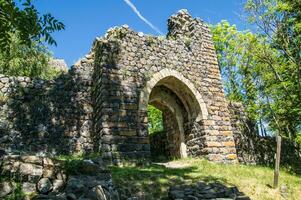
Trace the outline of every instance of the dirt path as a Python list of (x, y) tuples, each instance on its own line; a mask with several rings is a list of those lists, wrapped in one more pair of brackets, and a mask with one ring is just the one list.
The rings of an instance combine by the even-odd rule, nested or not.
[(155, 164), (163, 166), (167, 167), (165, 168), (176, 169), (186, 168), (192, 165), (190, 165), (190, 164), (177, 161), (170, 161), (168, 162), (161, 163), (163, 162), (155, 163), (153, 164)]

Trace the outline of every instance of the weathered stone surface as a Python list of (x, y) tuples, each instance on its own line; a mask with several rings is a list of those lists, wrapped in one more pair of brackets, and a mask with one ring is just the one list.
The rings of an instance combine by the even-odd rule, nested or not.
[[(1, 159), (0, 172), (2, 177), (7, 179), (11, 179), (15, 182), (20, 182), (22, 191), (26, 194), (35, 193), (40, 193), (45, 194), (51, 192), (49, 191), (57, 192), (61, 191), (66, 185), (67, 176), (63, 168), (62, 163), (52, 159), (32, 155), (28, 156), (12, 155), (5, 156)], [(7, 195), (7, 184), (3, 186), (4, 189), (0, 191), (6, 191), (2, 193)], [(48, 161), (48, 163), (52, 163), (44, 166), (45, 162), (41, 162), (43, 159)], [(50, 165), (52, 170), (48, 169)], [(58, 178), (62, 178), (59, 181)]]
[(22, 191), (25, 193), (35, 193), (36, 191), (36, 184), (34, 183), (33, 183), (26, 182), (22, 183)]
[(61, 71), (65, 73), (68, 72), (68, 67), (66, 63), (63, 59), (51, 59), (49, 63), (50, 66), (59, 71)]
[(107, 198), (104, 190), (101, 186), (97, 186), (93, 188), (92, 187), (91, 193), (90, 191), (89, 195), (91, 199), (100, 200), (107, 200)]
[[(247, 119), (245, 110), (242, 104), (236, 102), (232, 102), (228, 105), (230, 113), (232, 130), (234, 134), (234, 138), (238, 160), (242, 163), (253, 164), (274, 165), (274, 156), (276, 152), (276, 138), (269, 136), (261, 136), (257, 134), (255, 130), (252, 130), (252, 127), (248, 127), (249, 123)], [(282, 139), (281, 154), (281, 163), (288, 166), (296, 172), (301, 174), (300, 168), (301, 164), (301, 160), (300, 149), (298, 145), (291, 141), (284, 138)]]
[(104, 173), (106, 174), (100, 174), (93, 176), (89, 175), (85, 175), (71, 176), (68, 181), (65, 191), (68, 194), (74, 194), (76, 199), (80, 197), (84, 199), (86, 198), (89, 199), (102, 200), (106, 199), (109, 200), (118, 200), (119, 196), (112, 183), (111, 179), (110, 174)]
[(20, 173), (23, 175), (27, 175), (38, 176), (38, 177), (42, 176), (43, 172), (43, 170), (42, 166), (37, 165), (29, 163), (22, 163), (20, 166)]
[(13, 191), (14, 187), (10, 182), (6, 181), (2, 182), (0, 184), (0, 198), (2, 198), (9, 194)]
[(53, 188), (52, 182), (48, 179), (50, 178), (42, 178), (42, 180), (41, 178), (37, 184), (37, 188), (39, 193), (44, 194), (45, 194), (51, 191)]
[(35, 156), (21, 156), (20, 158), (22, 162), (35, 164), (40, 165), (42, 165), (43, 159), (41, 157)]
[(64, 187), (66, 183), (62, 180), (55, 179), (55, 181), (54, 179), (52, 183), (53, 185), (53, 192), (60, 192)]
[(83, 174), (91, 175), (95, 175), (103, 171), (101, 169), (99, 166), (101, 166), (95, 163), (91, 160), (83, 160), (82, 164), (81, 165), (80, 172)]
[[(76, 199), (97, 199), (118, 200), (119, 198), (118, 194), (113, 185), (110, 172), (104, 165), (104, 163), (101, 158), (95, 158), (92, 160), (83, 160), (81, 164), (78, 164), (77, 175), (68, 174), (68, 177), (64, 170), (64, 163), (46, 157), (30, 156), (25, 157), (31, 159), (24, 159), (24, 156), (14, 155), (10, 155), (3, 158), (1, 163), (9, 164), (6, 170), (2, 164), (0, 170), (2, 176), (6, 178), (14, 178), (14, 180), (20, 182), (22, 191), (26, 194), (36, 193), (37, 195), (34, 199), (60, 199), (65, 200)], [(14, 187), (10, 182), (2, 182), (0, 185), (0, 198), (4, 197), (11, 193)], [(38, 167), (42, 169), (42, 171), (38, 179), (28, 177), (36, 177), (36, 171), (34, 169)], [(31, 164), (38, 160), (44, 160), (39, 164)], [(10, 171), (12, 166), (18, 167), (14, 171)], [(24, 169), (28, 169), (28, 171), (24, 174)], [(5, 170), (9, 171), (7, 174)], [(45, 177), (41, 177), (42, 174)]]

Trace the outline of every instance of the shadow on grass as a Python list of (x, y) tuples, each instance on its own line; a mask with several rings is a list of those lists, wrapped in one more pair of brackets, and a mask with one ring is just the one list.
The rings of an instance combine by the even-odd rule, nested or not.
[(114, 167), (116, 166), (111, 167), (113, 178), (114, 183), (118, 190), (120, 195), (121, 199), (126, 199), (129, 197), (136, 197), (139, 199), (167, 199), (169, 187), (176, 185), (189, 184), (197, 182), (201, 180), (205, 182), (215, 183), (228, 184), (226, 179), (221, 178), (217, 178), (211, 175), (205, 176), (198, 176), (194, 177), (188, 174), (197, 172), (197, 167), (173, 168), (168, 168), (161, 165), (153, 164), (149, 166), (139, 167)]

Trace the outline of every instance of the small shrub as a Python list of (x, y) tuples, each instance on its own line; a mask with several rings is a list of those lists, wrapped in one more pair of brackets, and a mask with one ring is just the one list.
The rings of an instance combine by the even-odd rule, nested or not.
[(156, 132), (160, 132), (163, 131), (163, 112), (155, 107), (151, 105), (148, 105), (148, 122), (149, 120), (148, 126), (148, 130), (149, 134), (152, 134)]
[(5, 103), (6, 101), (7, 103), (8, 97), (1, 92), (0, 93), (0, 103)]
[(80, 174), (83, 164), (83, 160), (95, 159), (101, 156), (101, 154), (99, 153), (92, 153), (84, 155), (82, 154), (62, 155), (58, 156), (56, 159), (64, 162), (64, 167), (67, 173), (68, 174), (75, 175)]
[(191, 42), (192, 44), (191, 38), (185, 38), (184, 41), (185, 46), (190, 50), (191, 50)]
[(151, 36), (146, 36), (146, 45), (151, 47), (155, 45), (155, 42), (153, 37)]
[(5, 200), (21, 200), (25, 199), (26, 195), (22, 190), (22, 187), (20, 183), (15, 183), (15, 188), (13, 192), (9, 195), (6, 198), (5, 196)]

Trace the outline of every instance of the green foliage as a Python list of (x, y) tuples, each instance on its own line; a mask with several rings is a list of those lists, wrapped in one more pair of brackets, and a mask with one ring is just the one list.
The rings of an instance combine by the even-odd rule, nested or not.
[(191, 48), (191, 42), (192, 44), (191, 38), (185, 37), (184, 39), (184, 43), (186, 47), (186, 48), (190, 50)]
[(7, 102), (8, 98), (9, 97), (5, 96), (0, 90), (0, 104)]
[(31, 2), (31, 0), (20, 0), (20, 2), (16, 2), (12, 0), (0, 0), (0, 47), (1, 51), (8, 52), (8, 50), (12, 41), (12, 35), (17, 33), (20, 38), (20, 42), (25, 45), (30, 47), (33, 42), (40, 42), (42, 40), (51, 45), (53, 44), (56, 45), (56, 41), (54, 39), (51, 35), (54, 32), (65, 28), (64, 24), (60, 22), (56, 19), (49, 13), (42, 15), (40, 14)]
[(11, 0), (0, 0), (0, 73), (3, 74), (13, 76), (22, 76), (35, 77), (45, 79), (52, 79), (61, 73), (49, 65), (49, 59), (51, 58), (51, 54), (45, 46), (43, 42), (45, 42), (51, 45), (56, 43), (51, 34), (56, 31), (64, 29), (64, 25), (49, 14), (40, 15), (30, 0), (21, 0), (18, 2)]
[(78, 175), (76, 174), (81, 174), (81, 170), (83, 165), (83, 160), (95, 159), (101, 156), (99, 153), (93, 153), (89, 154), (85, 154), (87, 155), (79, 154), (65, 155), (61, 155), (55, 158), (56, 159), (62, 161), (64, 161), (64, 166), (67, 173), (67, 174)]
[(213, 34), (213, 39), (217, 52), (220, 68), (224, 83), (226, 94), (229, 100), (242, 102), (245, 106), (247, 110), (248, 118), (253, 121), (258, 120), (259, 109), (256, 100), (258, 93), (255, 83), (255, 81), (258, 75), (254, 70), (257, 63), (256, 57), (255, 55), (258, 48), (260, 48), (259, 38), (255, 35), (248, 31), (241, 32), (236, 29), (235, 25), (230, 25), (227, 21), (223, 21), (220, 23), (211, 27)]
[(266, 123), (270, 131), (294, 139), (298, 133), (301, 121), (301, 36), (299, 28), (301, 13), (295, 9), (300, 7), (301, 4), (299, 0), (247, 0), (245, 7), (249, 17), (249, 22), (254, 23), (258, 29), (257, 33), (253, 33), (249, 31), (238, 31), (234, 25), (231, 26), (228, 22), (224, 21), (212, 27), (213, 37), (215, 45), (217, 50), (220, 67), (224, 81), (225, 89), (227, 96), (230, 100), (242, 102), (246, 106), (247, 113), (253, 127), (257, 128), (256, 124)]
[(151, 105), (148, 105), (148, 122), (149, 120), (148, 128), (149, 126), (148, 130), (149, 134), (153, 134), (157, 132), (163, 131), (163, 115), (162, 111), (161, 111), (155, 107)]
[(268, 102), (270, 112), (266, 112), (266, 117), (270, 119), (272, 128), (281, 134), (291, 138), (295, 138), (301, 123), (301, 37), (301, 31), (300, 27), (301, 21), (301, 0), (248, 0), (245, 7), (250, 20), (252, 22), (257, 26), (259, 34), (263, 35), (265, 38), (263, 51), (259, 56), (261, 63), (265, 63), (267, 69), (263, 75), (263, 85), (266, 89), (265, 90), (266, 101)]
[(301, 148), (301, 133), (298, 133), (295, 139), (295, 141), (299, 146), (300, 150)]
[(21, 43), (20, 38), (16, 35), (12, 35), (11, 41), (9, 49), (9, 53), (0, 52), (0, 73), (3, 74), (13, 76), (23, 76), (40, 78), (45, 79), (51, 79), (59, 75), (61, 72), (50, 66), (49, 65), (49, 60), (51, 59), (51, 55), (47, 48), (43, 44), (34, 43), (29, 47)]
[(11, 193), (13, 194), (11, 194), (6, 197), (5, 196), (5, 200), (20, 200), (25, 199), (26, 195), (22, 190), (22, 187), (20, 183), (15, 183), (15, 188), (13, 192)]

